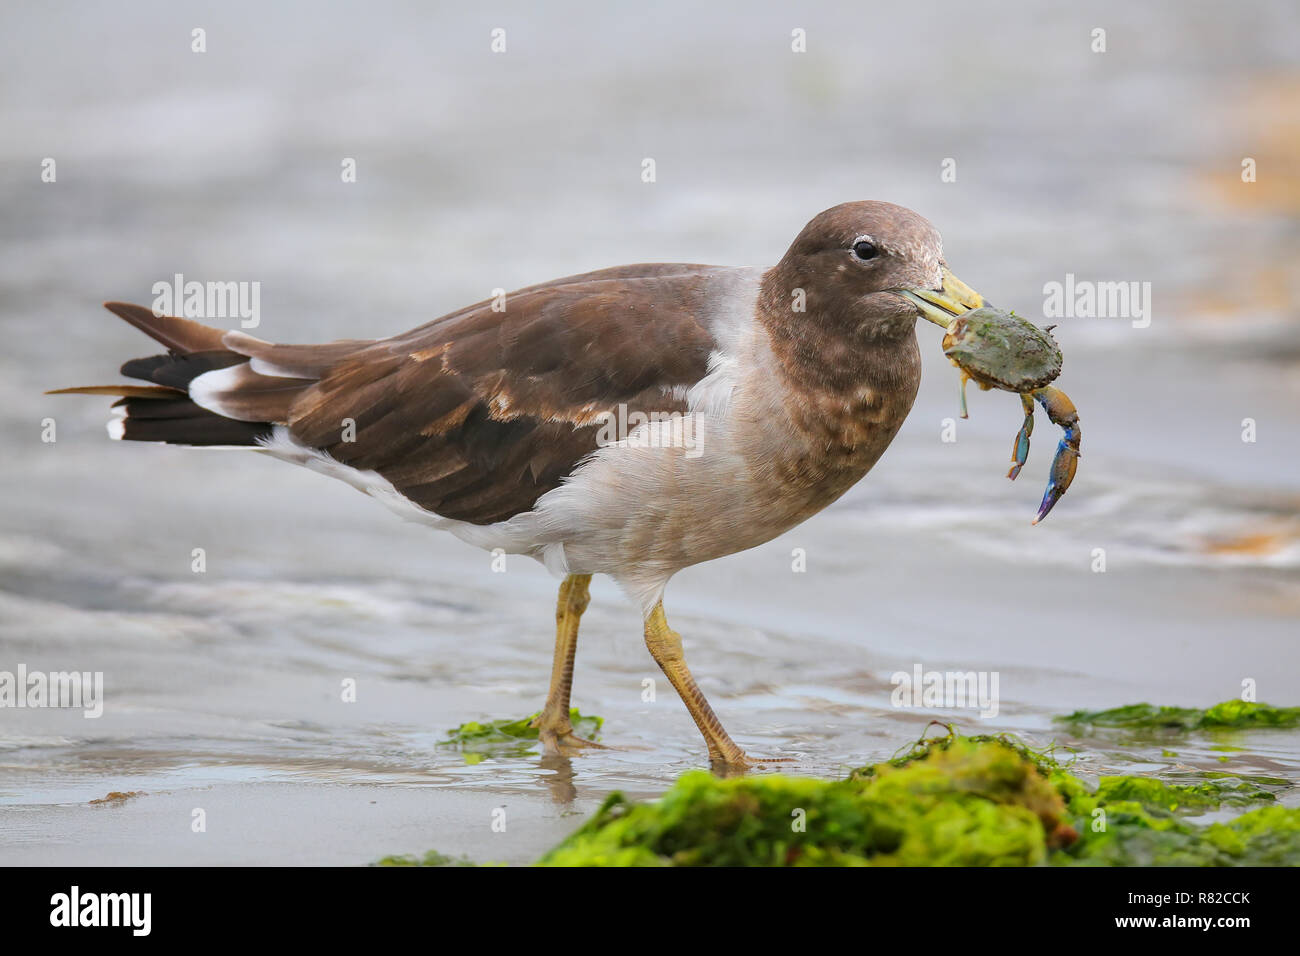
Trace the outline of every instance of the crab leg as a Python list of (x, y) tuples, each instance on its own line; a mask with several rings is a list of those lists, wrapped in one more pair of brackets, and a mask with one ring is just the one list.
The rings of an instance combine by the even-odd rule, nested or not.
[(1007, 477), (1013, 480), (1019, 475), (1022, 466), (1026, 463), (1034, 424), (1034, 401), (1032, 393), (1022, 393), (1020, 396), (1025, 414), (1024, 422), (1016, 437), (1013, 447), (1013, 462)]
[[(1044, 408), (1053, 423), (1063, 428), (1064, 434), (1059, 444), (1050, 470), (1048, 484), (1037, 515), (1032, 523), (1036, 524), (1044, 518), (1069, 488), (1075, 475), (1080, 454), (1081, 432), (1079, 425), (1077, 409), (1065, 393), (1051, 386), (1046, 386), (1027, 393)], [(1021, 396), (1027, 408), (1033, 408), (1026, 396)], [(1026, 444), (1026, 456), (1028, 436), (1022, 428)]]
[(961, 372), (961, 377), (959, 389), (960, 395), (960, 417), (963, 419), (969, 419), (966, 392), (966, 386), (970, 378), (969, 374), (957, 366)]

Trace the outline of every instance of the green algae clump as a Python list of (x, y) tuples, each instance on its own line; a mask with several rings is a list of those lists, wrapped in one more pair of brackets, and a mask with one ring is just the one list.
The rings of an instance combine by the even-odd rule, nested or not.
[(1118, 776), (1114, 777), (1101, 777), (1098, 783), (1097, 795), (1104, 801), (1132, 801), (1148, 806), (1165, 808), (1171, 812), (1184, 811), (1196, 812), (1230, 806), (1249, 805), (1256, 802), (1270, 802), (1276, 799), (1274, 794), (1245, 781), (1230, 783), (1226, 779), (1220, 782), (1208, 780), (1198, 784), (1174, 784), (1148, 777)]
[(1073, 839), (1074, 833), (1062, 824), (1066, 804), (1033, 762), (1004, 742), (958, 738), (902, 765), (882, 764), (839, 782), (781, 775), (720, 779), (704, 771), (689, 772), (655, 803), (631, 804), (618, 794), (612, 795), (592, 819), (539, 862), (553, 866), (893, 866), (944, 865), (967, 866), (1032, 865), (1045, 862), (1049, 849)]
[[(1197, 783), (1172, 783), (1149, 777), (1107, 776), (1090, 785), (1047, 752), (1035, 751), (1009, 735), (962, 737), (949, 728), (948, 735), (921, 739), (900, 757), (857, 770), (840, 782), (775, 774), (721, 780), (702, 770), (686, 774), (657, 801), (636, 804), (615, 792), (586, 824), (538, 862), (550, 866), (974, 866), (1022, 865), (1091, 866), (1121, 865), (1166, 866), (1300, 865), (1300, 809), (1273, 805), (1275, 794), (1257, 784), (1288, 785), (1280, 779), (1201, 774)], [(1187, 818), (1209, 811), (1264, 803), (1234, 819), (1201, 827)]]
[(370, 865), (378, 867), (474, 867), (479, 865), (465, 857), (455, 858), (449, 857), (435, 850), (430, 850), (422, 857), (418, 857), (412, 854), (386, 856)]
[(1081, 830), (1082, 837), (1073, 847), (1054, 853), (1050, 862), (1055, 865), (1131, 866), (1300, 866), (1300, 808), (1270, 806), (1252, 810), (1230, 821), (1202, 827), (1191, 824), (1173, 814), (1133, 801), (1101, 802), (1104, 815), (1092, 819), (1103, 828)]
[(1207, 709), (1199, 724), (1201, 729), (1222, 727), (1239, 728), (1294, 728), (1300, 725), (1300, 707), (1273, 707), (1267, 704), (1231, 699)]
[(1231, 699), (1205, 710), (1178, 707), (1156, 706), (1144, 703), (1097, 711), (1080, 710), (1055, 719), (1064, 724), (1138, 730), (1156, 729), (1193, 730), (1228, 728), (1244, 729), (1259, 728), (1292, 728), (1300, 726), (1300, 707), (1275, 707), (1268, 704)]
[[(531, 755), (539, 736), (538, 730), (530, 725), (532, 720), (537, 717), (537, 713), (515, 720), (498, 720), (486, 722), (467, 722), (447, 732), (447, 739), (438, 742), (438, 746), (458, 749), (464, 754), (467, 763), (477, 763), (486, 757), (519, 757)], [(603, 724), (603, 717), (582, 715), (576, 707), (570, 710), (570, 718), (577, 735), (592, 739), (596, 739)]]

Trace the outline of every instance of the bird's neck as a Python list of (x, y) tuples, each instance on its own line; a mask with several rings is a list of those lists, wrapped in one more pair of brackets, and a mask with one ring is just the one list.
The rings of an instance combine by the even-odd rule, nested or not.
[(851, 314), (828, 314), (817, 303), (791, 293), (801, 288), (795, 280), (774, 269), (763, 275), (755, 317), (766, 335), (778, 368), (788, 384), (799, 390), (814, 391), (830, 398), (860, 394), (865, 388), (874, 392), (906, 395), (909, 409), (919, 383), (920, 363), (915, 331), (915, 316), (888, 317), (875, 321)]

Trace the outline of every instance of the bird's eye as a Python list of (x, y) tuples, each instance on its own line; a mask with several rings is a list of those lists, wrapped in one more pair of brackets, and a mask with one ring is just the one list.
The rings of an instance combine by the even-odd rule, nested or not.
[(866, 238), (860, 238), (854, 242), (852, 247), (855, 257), (861, 260), (869, 260), (875, 258), (878, 254), (878, 248), (872, 241)]

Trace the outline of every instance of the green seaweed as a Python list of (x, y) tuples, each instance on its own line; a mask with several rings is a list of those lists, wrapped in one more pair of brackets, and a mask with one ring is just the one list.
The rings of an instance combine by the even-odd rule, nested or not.
[(1181, 811), (1195, 812), (1227, 806), (1249, 805), (1255, 802), (1270, 802), (1276, 799), (1274, 794), (1243, 781), (1233, 785), (1226, 779), (1220, 782), (1208, 781), (1198, 784), (1175, 784), (1148, 777), (1112, 776), (1099, 778), (1097, 793), (1104, 801), (1132, 801), (1148, 806), (1163, 807), (1172, 812)]
[(974, 740), (952, 736), (941, 744), (927, 743), (925, 755), (877, 765), (839, 782), (781, 775), (720, 779), (704, 771), (689, 772), (655, 803), (632, 804), (619, 794), (612, 795), (589, 822), (540, 861), (542, 865), (727, 866), (1031, 865), (1045, 862), (1049, 849), (1075, 836), (1061, 822), (1066, 805), (1035, 764), (1002, 740)]
[(1094, 818), (1075, 845), (1055, 852), (1050, 861), (1054, 865), (1163, 866), (1300, 866), (1300, 808), (1270, 806), (1251, 810), (1230, 821), (1201, 827), (1133, 801), (1100, 804), (1106, 815)]
[(1054, 746), (1040, 751), (1034, 751), (1013, 735), (1009, 734), (964, 736), (958, 735), (954, 725), (933, 721), (930, 726), (941, 726), (948, 732), (941, 736), (923, 736), (883, 763), (856, 769), (850, 775), (850, 779), (867, 779), (873, 777), (884, 767), (901, 768), (926, 757), (936, 750), (948, 750), (956, 741), (966, 741), (981, 744), (989, 743), (1002, 745), (1015, 751), (1020, 758), (1031, 763), (1045, 776), (1063, 766), (1054, 756)]
[[(459, 749), (464, 755), (467, 763), (476, 763), (487, 757), (522, 757), (532, 754), (539, 737), (538, 730), (529, 724), (539, 715), (535, 713), (524, 718), (515, 720), (504, 719), (486, 722), (467, 722), (447, 732), (447, 739), (438, 742), (437, 746)], [(583, 716), (576, 707), (570, 710), (570, 718), (577, 735), (595, 740), (604, 721), (600, 716)]]
[(370, 865), (379, 867), (473, 867), (479, 865), (465, 857), (455, 858), (449, 857), (434, 850), (430, 850), (422, 858), (411, 854), (386, 856)]
[(722, 780), (702, 771), (685, 774), (658, 800), (639, 804), (613, 793), (590, 820), (538, 862), (550, 866), (646, 866), (1135, 865), (1155, 866), (1300, 865), (1300, 809), (1270, 805), (1253, 809), (1229, 822), (1198, 826), (1186, 818), (1209, 810), (1274, 802), (1275, 795), (1258, 784), (1285, 785), (1286, 781), (1204, 773), (1189, 785), (1133, 776), (1103, 777), (1092, 787), (1047, 751), (1035, 751), (1010, 735), (962, 737), (949, 726), (947, 735), (924, 738), (890, 760), (853, 771), (846, 780), (830, 781), (775, 774)]
[(1253, 775), (1232, 773), (1221, 771), (1197, 771), (1192, 775), (1202, 779), (1217, 780), (1235, 779), (1264, 788), (1272, 787), (1277, 788), (1287, 788), (1293, 785), (1291, 781), (1284, 778), (1261, 775)]
[(1300, 707), (1274, 707), (1268, 704), (1231, 699), (1202, 710), (1192, 708), (1157, 706), (1143, 703), (1097, 711), (1080, 710), (1055, 719), (1064, 724), (1135, 730), (1166, 729), (1187, 731), (1223, 728), (1247, 729), (1252, 728), (1291, 728), (1300, 726)]
[(1222, 727), (1237, 728), (1267, 727), (1272, 728), (1292, 728), (1300, 726), (1300, 707), (1273, 707), (1267, 704), (1231, 699), (1207, 709), (1198, 726), (1202, 729)]

